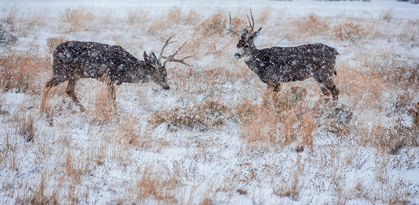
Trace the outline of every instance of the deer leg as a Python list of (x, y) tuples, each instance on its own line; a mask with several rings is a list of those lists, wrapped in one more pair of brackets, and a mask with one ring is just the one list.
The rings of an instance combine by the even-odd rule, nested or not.
[(58, 80), (54, 78), (52, 79), (46, 83), (44, 88), (43, 91), (41, 103), (40, 113), (43, 114), (45, 110), (46, 102), (48, 93), (52, 87), (59, 85), (62, 82), (56, 81)]
[(107, 83), (108, 89), (108, 96), (112, 101), (115, 112), (117, 110), (116, 101), (116, 95), (115, 88), (114, 84), (110, 82), (111, 83)]
[(334, 101), (337, 101), (338, 100), (339, 90), (335, 84), (334, 84), (333, 80), (330, 79), (330, 80), (323, 82), (322, 85), (330, 91), (332, 95)]
[(281, 89), (281, 85), (280, 83), (276, 84), (270, 81), (268, 82), (267, 83), (267, 88), (269, 89), (273, 88), (275, 92), (279, 92)]
[(330, 94), (329, 88), (328, 90), (323, 84), (319, 84), (319, 86), (323, 95), (327, 96), (331, 95)]
[(333, 87), (331, 89), (332, 94), (334, 102), (335, 101), (337, 101), (338, 100), (339, 90), (335, 84), (333, 82)]
[(281, 84), (277, 84), (273, 86), (274, 88), (275, 93), (276, 92), (280, 92), (281, 90)]
[(79, 106), (81, 111), (83, 112), (87, 111), (86, 110), (80, 102), (76, 96), (75, 91), (76, 80), (78, 80), (74, 77), (71, 77), (68, 82), (68, 85), (66, 89), (66, 92), (75, 103)]

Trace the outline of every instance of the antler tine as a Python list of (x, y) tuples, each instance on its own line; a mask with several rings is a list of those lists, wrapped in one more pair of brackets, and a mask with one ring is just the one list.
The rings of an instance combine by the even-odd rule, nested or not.
[(184, 62), (184, 60), (189, 58), (193, 56), (188, 56), (181, 59), (176, 59), (174, 58), (178, 53), (186, 44), (187, 41), (185, 41), (182, 45), (182, 46), (177, 49), (174, 54), (167, 56), (169, 57), (163, 56), (162, 57), (163, 59), (167, 59), (163, 64), (163, 66), (165, 66), (167, 62), (176, 62), (181, 63), (185, 65), (190, 66), (188, 63)]
[(239, 36), (241, 35), (232, 29), (231, 20), (231, 14), (229, 11), (229, 28), (226, 28), (226, 30), (233, 33), (238, 36)]
[(252, 34), (254, 29), (254, 20), (252, 12), (252, 11), (250, 8), (251, 20), (248, 15), (246, 15), (249, 23), (249, 25), (251, 29), (249, 33)]
[(172, 35), (174, 36), (169, 37), (166, 41), (161, 50), (160, 54), (158, 58), (159, 63), (161, 59), (166, 57), (163, 56), (164, 49), (168, 46), (167, 45), (174, 42), (170, 42), (170, 40), (176, 35)]

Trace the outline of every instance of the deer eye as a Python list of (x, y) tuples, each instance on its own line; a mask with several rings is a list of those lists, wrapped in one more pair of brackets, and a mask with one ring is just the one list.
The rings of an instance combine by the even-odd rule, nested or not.
[(250, 46), (246, 44), (246, 45), (243, 46), (246, 48), (248, 48)]

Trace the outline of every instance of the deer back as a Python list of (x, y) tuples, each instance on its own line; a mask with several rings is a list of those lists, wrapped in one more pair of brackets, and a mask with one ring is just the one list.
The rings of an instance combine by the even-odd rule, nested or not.
[(106, 75), (110, 80), (119, 84), (123, 82), (133, 83), (134, 82), (147, 81), (146, 75), (150, 69), (146, 62), (139, 60), (121, 47), (116, 45), (110, 45), (93, 42), (68, 41), (59, 45), (55, 50), (53, 56), (54, 64), (53, 68), (54, 76), (70, 77), (76, 75), (83, 78), (100, 78)]
[(336, 57), (338, 54), (334, 48), (321, 44), (309, 44), (295, 47), (275, 47), (258, 50), (256, 49), (253, 54), (253, 58), (246, 62), (249, 68), (255, 72), (263, 82), (267, 83), (268, 82), (281, 83), (279, 82), (301, 81), (310, 77), (314, 77), (317, 75), (332, 75), (334, 70), (334, 66), (330, 66), (330, 62), (334, 62)]

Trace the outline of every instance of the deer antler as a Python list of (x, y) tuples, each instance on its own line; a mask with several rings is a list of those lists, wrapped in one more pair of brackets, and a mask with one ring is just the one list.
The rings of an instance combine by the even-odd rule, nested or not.
[(161, 59), (166, 59), (166, 60), (163, 64), (164, 68), (167, 62), (176, 62), (181, 63), (185, 65), (190, 66), (190, 65), (185, 62), (184, 61), (184, 60), (189, 58), (193, 56), (188, 56), (181, 59), (176, 59), (174, 58), (183, 47), (185, 46), (186, 42), (186, 40), (182, 45), (182, 46), (177, 49), (172, 55), (167, 56), (163, 56), (164, 49), (166, 48), (168, 44), (176, 42), (174, 41), (170, 42), (170, 41), (174, 36), (174, 35), (167, 39), (166, 41), (162, 48), (161, 53), (160, 51), (159, 61), (159, 63)]
[[(251, 8), (250, 11), (251, 16), (246, 15), (249, 23), (250, 29), (249, 34), (251, 35), (253, 33), (254, 29), (254, 24), (255, 26), (253, 14)], [(240, 34), (232, 29), (231, 20), (231, 14), (229, 11), (229, 28), (226, 28), (226, 30), (230, 32), (236, 34), (234, 35), (240, 36)]]
[(231, 14), (229, 11), (229, 28), (226, 28), (226, 30), (236, 35), (236, 36), (240, 36), (240, 34), (232, 29), (231, 20)]
[(252, 12), (252, 11), (250, 8), (251, 20), (248, 15), (246, 15), (249, 23), (249, 25), (251, 29), (249, 33), (250, 33), (250, 36), (253, 32), (254, 28), (255, 23), (254, 25), (254, 20)]
[(172, 35), (174, 36), (169, 37), (166, 41), (161, 50), (160, 54), (158, 58), (158, 61), (161, 62), (161, 60), (164, 56), (163, 55), (164, 50), (167, 46), (169, 44), (174, 43), (174, 41), (170, 42), (170, 40), (176, 35)]

